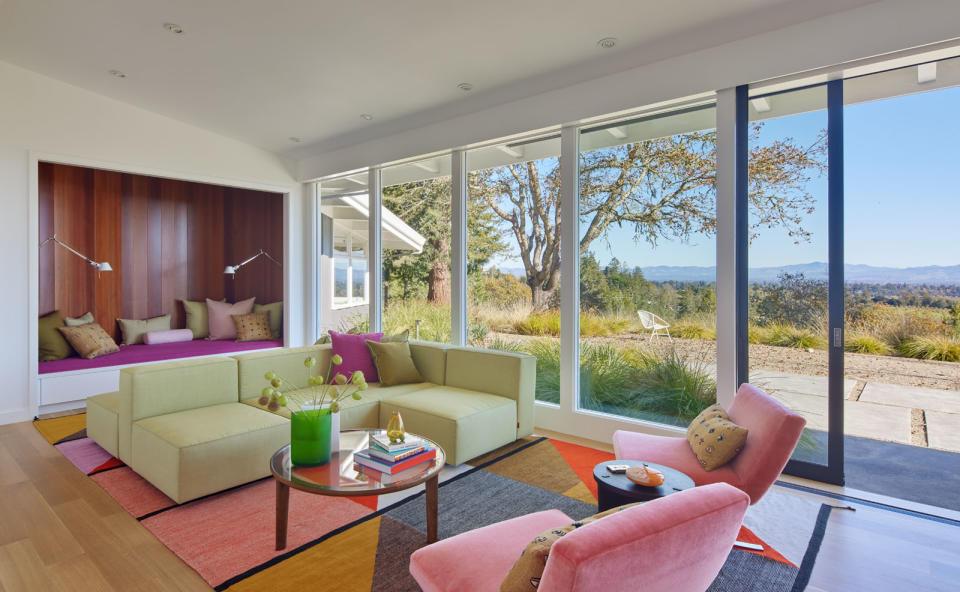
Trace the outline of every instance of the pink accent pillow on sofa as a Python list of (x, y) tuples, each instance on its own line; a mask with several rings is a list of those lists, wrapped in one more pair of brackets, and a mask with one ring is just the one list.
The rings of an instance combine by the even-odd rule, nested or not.
[(209, 340), (236, 339), (236, 328), (231, 315), (245, 315), (251, 313), (254, 305), (255, 298), (251, 298), (231, 304), (212, 300), (206, 299), (208, 313), (209, 335)]
[(332, 342), (332, 354), (342, 356), (343, 364), (334, 367), (334, 373), (340, 373), (349, 378), (354, 371), (361, 370), (367, 382), (379, 382), (379, 376), (366, 343), (366, 340), (380, 342), (384, 333), (360, 334), (345, 334), (329, 331)]
[(193, 341), (193, 332), (189, 329), (170, 329), (172, 330), (151, 331), (146, 333), (143, 338), (145, 344), (150, 345)]

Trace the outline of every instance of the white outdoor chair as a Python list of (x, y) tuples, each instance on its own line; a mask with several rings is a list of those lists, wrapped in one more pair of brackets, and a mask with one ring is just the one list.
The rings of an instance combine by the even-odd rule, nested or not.
[(648, 311), (642, 310), (637, 311), (641, 324), (645, 330), (650, 332), (648, 339), (652, 341), (653, 337), (666, 335), (672, 343), (672, 337), (669, 332), (669, 323), (660, 317)]

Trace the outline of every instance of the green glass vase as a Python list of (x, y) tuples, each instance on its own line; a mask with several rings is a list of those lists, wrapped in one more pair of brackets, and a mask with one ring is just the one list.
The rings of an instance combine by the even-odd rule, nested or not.
[(291, 445), (290, 452), (292, 464), (296, 466), (316, 466), (325, 464), (331, 460), (331, 416), (329, 412), (320, 414), (312, 410), (291, 413)]

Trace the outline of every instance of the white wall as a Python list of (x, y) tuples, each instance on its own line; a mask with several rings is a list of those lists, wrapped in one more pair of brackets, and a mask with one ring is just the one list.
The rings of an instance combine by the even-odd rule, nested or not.
[(8, 321), (0, 341), (0, 375), (5, 378), (0, 394), (0, 424), (31, 419), (35, 413), (36, 386), (30, 353), (36, 342), (36, 268), (37, 228), (29, 222), (36, 213), (36, 203), (31, 204), (31, 192), (36, 193), (35, 158), (51, 159), (91, 166), (229, 185), (250, 187), (290, 194), (288, 211), (292, 224), (286, 252), (290, 342), (298, 345), (304, 337), (305, 270), (302, 237), (304, 206), (301, 187), (277, 156), (245, 144), (51, 79), (0, 61), (0, 249), (4, 254), (5, 287), (0, 293), (0, 309), (8, 312)]
[(545, 128), (577, 123), (582, 120), (684, 97), (821, 68), (960, 37), (960, 3), (956, 0), (885, 0), (711, 48), (667, 59), (460, 116), (340, 148), (301, 156), (296, 174), (305, 180), (369, 166)]

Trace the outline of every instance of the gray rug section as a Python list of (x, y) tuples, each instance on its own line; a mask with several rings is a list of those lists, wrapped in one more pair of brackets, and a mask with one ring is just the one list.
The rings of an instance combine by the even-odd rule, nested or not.
[(371, 588), (372, 592), (420, 592), (420, 588), (409, 572), (409, 565), (410, 555), (426, 543), (426, 538), (425, 534), (397, 521), (384, 516), (380, 521), (379, 535), (373, 582)]
[(795, 567), (754, 554), (735, 549), (731, 552), (717, 577), (706, 592), (758, 592), (787, 591), (791, 590), (798, 571)]
[[(486, 525), (535, 512), (552, 509), (559, 509), (575, 520), (597, 513), (597, 507), (535, 486), (525, 484), (484, 470), (480, 470), (439, 487), (438, 533), (440, 538), (447, 538)], [(383, 515), (421, 531), (426, 532), (425, 503), (424, 495), (418, 497)]]

